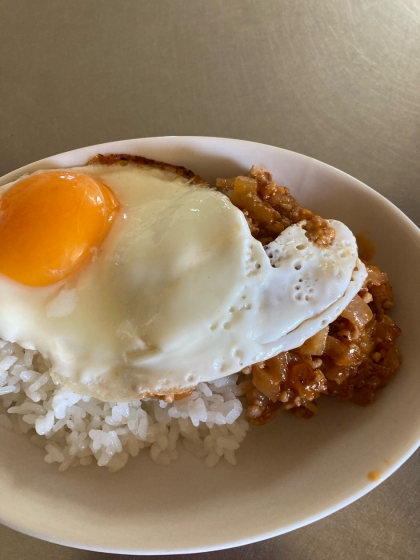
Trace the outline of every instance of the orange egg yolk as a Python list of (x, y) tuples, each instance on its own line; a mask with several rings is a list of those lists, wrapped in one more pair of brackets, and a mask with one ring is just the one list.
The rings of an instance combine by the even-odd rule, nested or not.
[(0, 273), (19, 283), (33, 287), (47, 286), (58, 282), (75, 273), (94, 253), (104, 240), (118, 211), (118, 202), (114, 195), (105, 185), (82, 173), (70, 171), (50, 171), (30, 176), (18, 182), (0, 196)]

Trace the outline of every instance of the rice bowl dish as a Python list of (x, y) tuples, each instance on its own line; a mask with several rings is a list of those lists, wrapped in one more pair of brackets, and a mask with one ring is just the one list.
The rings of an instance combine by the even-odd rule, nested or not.
[[(178, 457), (177, 442), (179, 436), (187, 449), (214, 467), (221, 457), (235, 465), (235, 452), (249, 427), (247, 421), (259, 426), (268, 422), (283, 408), (307, 417), (318, 411), (314, 401), (324, 392), (367, 404), (400, 366), (401, 358), (395, 342), (401, 332), (387, 313), (394, 303), (387, 275), (358, 257), (357, 241), (349, 229), (337, 220), (327, 220), (300, 206), (288, 189), (275, 183), (269, 171), (253, 166), (247, 175), (217, 180), (218, 191), (187, 169), (124, 154), (97, 155), (84, 166), (52, 171), (40, 170), (0, 188), (0, 334), (3, 339), (0, 386), (4, 414), (0, 417), (3, 427), (30, 433), (32, 442), (46, 448), (46, 463), (58, 462), (61, 470), (93, 462), (115, 471), (149, 445), (152, 460), (166, 465)], [(249, 401), (244, 419), (243, 400)]]
[[(179, 444), (189, 452), (204, 460), (204, 466), (214, 466), (222, 458), (242, 469), (242, 448), (235, 454), (247, 434), (251, 434), (244, 444), (261, 450), (261, 446), (255, 445), (255, 431), (267, 428), (249, 428), (249, 371), (241, 371), (249, 367), (257, 367), (264, 359), (224, 376), (201, 381), (188, 388), (189, 394), (179, 399), (171, 398), (171, 393), (159, 393), (157, 398), (105, 401), (91, 395), (84, 395), (59, 384), (49, 374), (51, 364), (32, 348), (23, 349), (19, 344), (2, 341), (1, 346), (0, 372), (2, 409), (0, 424), (9, 434), (12, 430), (28, 432), (32, 442), (46, 450), (46, 463), (57, 463), (60, 470), (66, 470), (69, 466), (88, 465), (93, 461), (115, 472), (126, 465), (130, 456), (135, 456), (145, 447), (156, 463), (169, 464), (180, 454), (182, 464), (184, 453)], [(245, 176), (246, 162), (261, 164), (275, 173), (275, 179), (290, 188), (298, 200), (307, 180), (297, 177), (292, 157), (287, 161), (287, 152), (283, 159), (284, 175), (277, 180), (279, 169), (274, 162), (274, 147), (272, 156), (263, 150), (252, 160), (247, 160), (251, 154), (244, 152), (239, 170), (232, 164), (228, 170), (215, 168), (210, 173), (205, 158), (195, 166), (187, 158), (180, 160), (175, 151), (169, 159), (171, 163), (187, 165), (214, 184), (218, 177)], [(330, 208), (323, 209), (306, 195), (305, 206), (316, 209), (321, 215), (341, 218), (355, 233), (366, 229), (348, 222), (343, 211), (338, 210), (338, 199), (331, 197)], [(309, 438), (313, 436), (315, 428), (308, 427), (313, 421), (318, 430), (324, 410), (323, 401), (320, 406), (321, 412), (309, 421), (284, 420), (290, 433), (307, 429)], [(49, 166), (62, 168), (68, 165), (80, 165), (97, 154), (111, 150), (94, 149), (68, 164), (64, 159)], [(361, 413), (366, 419), (364, 409), (343, 405), (325, 406), (326, 415), (342, 406), (342, 419)], [(163, 152), (153, 148), (153, 142), (136, 145), (134, 153), (164, 159)], [(380, 410), (388, 392), (397, 391), (401, 373), (373, 407)], [(254, 145), (239, 143), (238, 148), (232, 148), (232, 155), (239, 159), (239, 149), (255, 150)], [(398, 308), (400, 304), (400, 290), (396, 296), (396, 312), (405, 337), (406, 329)], [(113, 547), (108, 543), (105, 549), (134, 551), (133, 545)], [(309, 399), (292, 408), (312, 409), (308, 406), (313, 400)], [(216, 545), (199, 545), (196, 541), (194, 551), (209, 549)], [(270, 413), (270, 420), (281, 410), (289, 403), (284, 401), (281, 407)], [(390, 271), (393, 286), (395, 282), (391, 267), (382, 265), (385, 271)], [(290, 428), (292, 421), (297, 425), (303, 422), (305, 427)], [(307, 436), (302, 436), (302, 445), (308, 445)], [(178, 545), (174, 548), (178, 551), (190, 549)], [(376, 412), (368, 412), (368, 418), (375, 418)], [(113, 145), (112, 153), (123, 152)], [(9, 177), (9, 182), (18, 179), (19, 175)], [(265, 434), (274, 434), (272, 425)], [(36, 169), (49, 169), (41, 163)], [(261, 435), (261, 442), (272, 436)], [(303, 167), (313, 165), (303, 161)], [(278, 428), (277, 420), (271, 424)], [(49, 434), (46, 447), (45, 434)], [(275, 359), (276, 354), (265, 359)], [(59, 432), (66, 426), (65, 434)], [(289, 512), (291, 521), (295, 514)], [(225, 145), (226, 141), (220, 141), (220, 146)], [(269, 535), (260, 531), (259, 535)], [(352, 437), (348, 438), (351, 447)], [(290, 459), (284, 458), (286, 464)]]

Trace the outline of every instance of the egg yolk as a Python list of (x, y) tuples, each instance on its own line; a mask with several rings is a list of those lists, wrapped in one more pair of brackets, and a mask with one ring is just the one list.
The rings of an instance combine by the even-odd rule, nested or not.
[(104, 185), (90, 177), (81, 173), (69, 171), (50, 171), (30, 176), (18, 182), (0, 196), (0, 273), (19, 283), (33, 287), (39, 287), (54, 284), (74, 274), (93, 254), (95, 249), (99, 247), (105, 238), (117, 213), (118, 201), (110, 190)]

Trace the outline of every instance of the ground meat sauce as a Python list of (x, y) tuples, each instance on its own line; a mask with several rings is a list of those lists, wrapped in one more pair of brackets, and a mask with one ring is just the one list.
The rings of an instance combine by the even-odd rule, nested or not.
[[(402, 332), (387, 314), (393, 305), (393, 294), (387, 276), (376, 267), (366, 262), (368, 276), (360, 292), (336, 320), (297, 349), (282, 353), (273, 358), (244, 369), (244, 374), (251, 374), (246, 391), (248, 406), (246, 413), (250, 424), (262, 425), (268, 422), (281, 410), (291, 410), (298, 417), (310, 417), (318, 410), (314, 401), (321, 395), (336, 395), (340, 401), (350, 400), (363, 406), (373, 403), (376, 389), (384, 387), (401, 364), (401, 357), (395, 343)], [(241, 176), (231, 179), (218, 179), (217, 187), (230, 198), (233, 204), (243, 211), (253, 236), (264, 244), (271, 243), (287, 226), (306, 219), (305, 229), (310, 240), (320, 246), (330, 246), (336, 234), (325, 220), (300, 206), (287, 189), (273, 182), (271, 174), (253, 166), (248, 176)]]
[(231, 179), (218, 179), (216, 184), (219, 190), (229, 197), (232, 203), (243, 211), (249, 225), (252, 235), (263, 244), (267, 244), (277, 238), (280, 233), (287, 227), (300, 221), (306, 220), (305, 229), (309, 240), (320, 246), (330, 246), (335, 236), (335, 230), (329, 226), (326, 220), (314, 214), (309, 210), (301, 207), (291, 195), (288, 189), (273, 182), (271, 174), (253, 165), (248, 176), (241, 176)]

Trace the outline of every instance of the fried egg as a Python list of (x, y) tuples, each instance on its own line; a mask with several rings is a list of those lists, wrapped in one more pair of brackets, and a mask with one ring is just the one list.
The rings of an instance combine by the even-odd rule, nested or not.
[(319, 247), (307, 239), (302, 222), (289, 227), (265, 248), (252, 236), (243, 213), (221, 193), (164, 167), (121, 162), (112, 165), (92, 164), (83, 167), (37, 172), (0, 188), (0, 337), (39, 352), (52, 363), (52, 379), (76, 392), (106, 401), (131, 401), (153, 394), (180, 393), (202, 381), (213, 381), (299, 345), (335, 319), (359, 291), (367, 273), (358, 258), (355, 237), (342, 222), (328, 220), (337, 233), (331, 247)]

